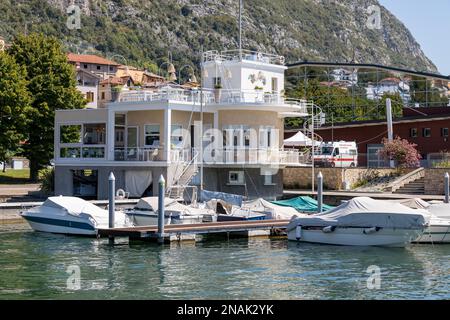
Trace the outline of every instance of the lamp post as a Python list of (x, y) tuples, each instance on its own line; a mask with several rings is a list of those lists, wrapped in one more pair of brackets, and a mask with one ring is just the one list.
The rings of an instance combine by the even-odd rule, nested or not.
[[(125, 63), (125, 66), (127, 75), (129, 75), (129, 70), (127, 60), (123, 55), (117, 54), (115, 54), (113, 55), (107, 59), (110, 60), (111, 60), (111, 62), (114, 57), (119, 57), (123, 59)], [(108, 71), (109, 73), (109, 68), (110, 66), (108, 63)]]
[(197, 82), (197, 79), (195, 75), (195, 71), (193, 67), (192, 66), (187, 64), (181, 67), (178, 73), (178, 79), (180, 86), (181, 84), (181, 73), (184, 68), (190, 68), (192, 72), (191, 73), (191, 82)]
[(176, 74), (176, 70), (173, 64), (172, 59), (172, 55), (170, 51), (169, 50), (168, 55), (169, 60), (162, 63), (161, 64), (159, 67), (158, 71), (158, 75), (162, 76), (161, 71), (163, 65), (167, 64), (167, 71), (169, 75), (168, 80), (171, 81), (176, 81), (177, 79)]

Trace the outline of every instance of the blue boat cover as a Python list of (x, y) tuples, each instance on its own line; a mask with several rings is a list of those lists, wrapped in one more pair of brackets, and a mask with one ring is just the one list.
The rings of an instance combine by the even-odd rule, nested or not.
[[(276, 205), (288, 207), (291, 207), (295, 209), (300, 212), (306, 212), (317, 213), (318, 208), (318, 204), (316, 200), (308, 196), (301, 196), (299, 197), (286, 200), (274, 201), (270, 202)], [(327, 211), (334, 208), (333, 206), (328, 206), (330, 205), (323, 204), (323, 211)]]
[(202, 190), (200, 193), (200, 201), (205, 202), (214, 199), (222, 200), (233, 205), (235, 205), (241, 207), (242, 205), (243, 200), (243, 196), (239, 195), (231, 194), (227, 193)]

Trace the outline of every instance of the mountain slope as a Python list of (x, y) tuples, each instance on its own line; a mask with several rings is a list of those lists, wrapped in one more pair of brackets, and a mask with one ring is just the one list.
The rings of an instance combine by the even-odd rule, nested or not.
[[(0, 35), (10, 40), (16, 33), (36, 31), (55, 36), (64, 41), (69, 50), (81, 53), (99, 53), (109, 56), (120, 54), (126, 58), (127, 62), (156, 67), (171, 50), (174, 60), (180, 63), (198, 62), (200, 49), (209, 50), (235, 49), (238, 42), (238, 26), (237, 22), (238, 0), (166, 0), (162, 1), (120, 0), (1, 0), (0, 7), (2, 18), (0, 25)], [(371, 30), (365, 26), (368, 18), (367, 7), (379, 3), (375, 0), (252, 0), (244, 2), (245, 10), (243, 18), (243, 47), (249, 49), (256, 49), (287, 56), (287, 63), (305, 59), (312, 60), (347, 61), (374, 63), (410, 68), (420, 71), (436, 71), (434, 64), (427, 58), (414, 38), (402, 23), (382, 7), (382, 30)], [(66, 25), (67, 17), (66, 8), (73, 2), (81, 7), (81, 30), (69, 30)], [(121, 57), (115, 57), (120, 62)]]

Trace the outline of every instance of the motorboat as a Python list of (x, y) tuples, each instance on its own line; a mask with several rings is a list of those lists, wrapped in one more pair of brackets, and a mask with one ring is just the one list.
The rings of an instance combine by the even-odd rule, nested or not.
[(442, 243), (450, 243), (450, 204), (442, 203), (435, 203), (431, 204), (422, 200), (423, 199), (416, 198), (414, 199), (409, 199), (399, 200), (398, 202), (411, 208), (418, 209), (423, 209), (427, 210), (431, 214), (430, 219), (429, 226), (425, 229), (423, 234), (413, 241), (415, 243), (431, 243), (435, 244)]
[[(216, 215), (214, 211), (199, 206), (189, 205), (184, 205), (173, 199), (165, 197), (164, 202), (164, 224), (191, 224), (216, 221)], [(158, 197), (146, 197), (140, 199), (133, 209), (124, 210), (125, 215), (137, 226), (141, 226), (158, 225)]]
[(412, 209), (401, 204), (382, 200), (376, 200), (366, 197), (358, 197), (350, 200), (331, 210), (322, 213), (301, 217), (294, 217), (287, 226), (288, 239), (294, 241), (335, 245), (358, 246), (373, 246), (404, 247), (422, 235), (429, 223), (430, 215), (425, 209)]
[[(33, 230), (37, 231), (62, 234), (94, 236), (97, 235), (97, 229), (104, 228), (108, 228), (109, 224), (109, 212), (81, 198), (65, 196), (56, 196), (50, 197), (41, 205), (22, 212), (21, 215), (29, 224)], [(115, 215), (115, 227), (126, 227), (133, 225), (122, 212), (116, 210)]]

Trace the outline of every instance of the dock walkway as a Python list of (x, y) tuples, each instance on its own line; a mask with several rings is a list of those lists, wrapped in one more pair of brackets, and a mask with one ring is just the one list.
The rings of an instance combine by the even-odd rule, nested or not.
[[(274, 233), (275, 229), (281, 230), (287, 227), (289, 220), (261, 220), (257, 221), (234, 221), (193, 224), (165, 225), (163, 237), (165, 241), (183, 240), (183, 238), (187, 240), (195, 240), (195, 235), (200, 234), (229, 234), (234, 233), (245, 234), (248, 236), (254, 236), (269, 235)], [(128, 237), (129, 239), (152, 240), (157, 240), (159, 236), (157, 226), (144, 226), (140, 227), (119, 228), (101, 229), (97, 230), (100, 237)], [(257, 231), (262, 231), (262, 233)]]

